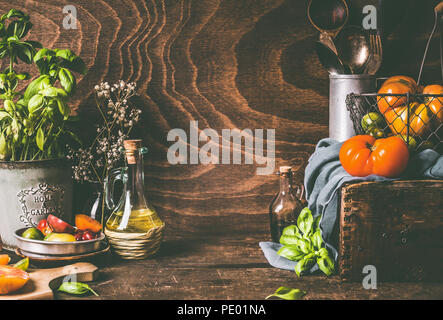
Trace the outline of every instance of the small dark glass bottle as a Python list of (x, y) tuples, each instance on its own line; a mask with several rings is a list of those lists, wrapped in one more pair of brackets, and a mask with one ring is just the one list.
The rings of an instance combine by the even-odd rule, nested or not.
[[(301, 200), (303, 196), (303, 186), (298, 187), (298, 192), (294, 191), (292, 183), (292, 168), (288, 166), (283, 166), (279, 168), (280, 180), (280, 191), (274, 198), (269, 207), (271, 237), (274, 242), (279, 242), (283, 229), (288, 226), (297, 223), (298, 216), (304, 206)], [(296, 197), (299, 195), (300, 199)]]

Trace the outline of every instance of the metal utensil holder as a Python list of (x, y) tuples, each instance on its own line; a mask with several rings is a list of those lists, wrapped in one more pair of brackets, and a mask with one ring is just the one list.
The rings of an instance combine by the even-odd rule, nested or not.
[(374, 92), (375, 90), (376, 81), (374, 76), (365, 74), (332, 74), (329, 76), (330, 80), (329, 101), (329, 137), (338, 141), (344, 141), (355, 135), (354, 124), (346, 104), (346, 99), (348, 94), (353, 93), (357, 94), (362, 93)]

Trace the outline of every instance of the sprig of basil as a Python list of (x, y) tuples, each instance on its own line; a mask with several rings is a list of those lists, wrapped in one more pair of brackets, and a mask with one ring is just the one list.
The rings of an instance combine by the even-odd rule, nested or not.
[(272, 297), (277, 297), (281, 299), (288, 300), (298, 300), (302, 298), (302, 297), (306, 295), (306, 292), (299, 289), (295, 289), (287, 287), (280, 287), (272, 294), (266, 297), (266, 299), (268, 299)]
[(99, 296), (89, 285), (82, 283), (78, 282), (74, 282), (68, 281), (70, 282), (63, 282), (59, 288), (58, 287), (58, 291), (60, 291), (75, 295), (80, 295), (84, 294), (88, 292), (92, 292), (95, 296)]
[(299, 261), (295, 267), (295, 271), (298, 276), (300, 276), (308, 271), (317, 263), (321, 271), (328, 276), (335, 273), (335, 269), (334, 262), (331, 258), (323, 240), (320, 227), (321, 216), (319, 216), (314, 219), (310, 210), (306, 207), (301, 211), (297, 221), (297, 225), (293, 225), (286, 227), (283, 231), (279, 242), (284, 246), (276, 253), (281, 256), (292, 261)]
[[(0, 59), (5, 59), (8, 65), (6, 69), (0, 71), (0, 130), (0, 160), (8, 161), (48, 159), (63, 157), (66, 152), (66, 145), (74, 139), (66, 122), (70, 119), (71, 109), (68, 102), (75, 92), (77, 81), (74, 72), (86, 74), (87, 68), (82, 59), (69, 49), (53, 49), (43, 48), (41, 43), (26, 39), (32, 26), (29, 16), (20, 10), (12, 9), (0, 16)], [(28, 83), (24, 93), (18, 90), (21, 81), (30, 79), (30, 75), (25, 72), (16, 72), (15, 66), (22, 63), (35, 64), (40, 72), (40, 76)]]

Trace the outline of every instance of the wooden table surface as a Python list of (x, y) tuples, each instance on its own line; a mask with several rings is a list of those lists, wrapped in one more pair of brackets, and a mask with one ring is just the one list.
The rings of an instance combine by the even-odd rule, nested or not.
[[(361, 283), (342, 282), (337, 276), (310, 275), (299, 278), (294, 272), (273, 268), (267, 262), (258, 244), (261, 241), (268, 241), (269, 237), (267, 216), (258, 215), (253, 219), (243, 214), (228, 218), (208, 221), (203, 218), (197, 220), (165, 219), (167, 226), (165, 239), (157, 256), (150, 259), (139, 261), (124, 261), (108, 255), (97, 264), (100, 268), (98, 279), (90, 284), (93, 289), (100, 294), (99, 298), (92, 295), (80, 299), (156, 299), (160, 300), (217, 299), (246, 299), (261, 300), (281, 286), (298, 288), (307, 292), (305, 299), (443, 299), (443, 283), (406, 283), (392, 282), (378, 283), (377, 290), (365, 290)], [(56, 299), (77, 299), (78, 297), (56, 292)], [(13, 257), (13, 262), (17, 261), (19, 257)]]
[[(263, 240), (262, 234), (251, 234), (246, 236), (237, 235), (192, 237), (179, 239), (166, 239), (157, 257), (142, 261), (117, 261), (113, 258), (110, 265), (101, 268), (98, 281), (91, 283), (91, 287), (99, 293), (100, 297), (88, 296), (94, 299), (185, 299), (263, 299), (281, 286), (285, 286), (302, 289), (307, 292), (305, 299), (443, 299), (443, 283), (379, 283), (377, 290), (365, 290), (361, 283), (344, 283), (337, 276), (328, 278), (322, 275), (297, 277), (294, 272), (273, 268), (266, 261), (257, 243)], [(56, 298), (71, 299), (75, 297), (59, 293)]]

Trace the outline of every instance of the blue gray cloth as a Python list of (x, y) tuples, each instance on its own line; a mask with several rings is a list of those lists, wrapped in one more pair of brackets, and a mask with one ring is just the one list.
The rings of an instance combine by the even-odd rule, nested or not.
[[(337, 246), (339, 233), (337, 224), (338, 210), (338, 191), (344, 183), (348, 182), (371, 181), (390, 181), (395, 180), (375, 175), (371, 175), (367, 177), (353, 177), (346, 172), (339, 161), (339, 150), (343, 144), (331, 139), (327, 138), (322, 140), (317, 144), (315, 152), (311, 156), (305, 171), (304, 183), (308, 205), (314, 217), (321, 215), (320, 227), (322, 231), (322, 236), (327, 248), (333, 254), (335, 261), (338, 256)], [(425, 150), (414, 156), (410, 160), (407, 169), (399, 179), (412, 178), (420, 178), (443, 179), (443, 156), (432, 150)], [(277, 252), (283, 245), (272, 242), (260, 242), (259, 244), (268, 262), (274, 267), (289, 270), (293, 270), (297, 262), (291, 261), (278, 255)], [(319, 269), (316, 264), (310, 271), (314, 272)]]

